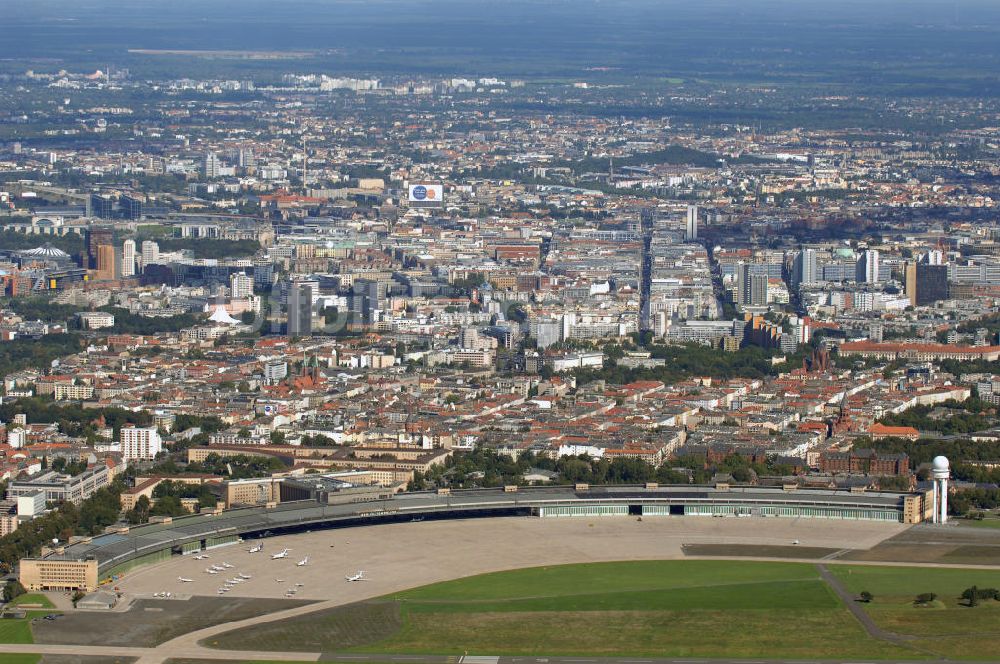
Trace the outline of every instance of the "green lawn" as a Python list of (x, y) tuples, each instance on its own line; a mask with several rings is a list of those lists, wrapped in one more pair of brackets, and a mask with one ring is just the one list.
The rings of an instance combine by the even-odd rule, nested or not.
[(738, 657), (920, 658), (919, 653), (870, 639), (810, 564), (713, 561), (669, 561), (589, 564), (528, 569), (473, 577), (411, 590), (371, 602), (221, 635), (207, 644), (215, 647), (263, 650), (340, 651), (382, 653), (445, 654)]
[[(857, 566), (829, 566), (830, 570), (853, 592), (869, 591), (875, 596), (874, 601), (864, 607), (880, 627), (898, 634), (916, 636), (913, 645), (943, 656), (959, 659), (995, 659), (1000, 649), (1000, 602), (983, 600), (978, 607), (970, 608), (960, 603), (959, 596), (964, 589), (973, 586), (1000, 588), (1000, 572), (986, 570)], [(912, 602), (918, 593), (937, 593), (938, 601), (930, 608), (915, 607)]]
[(0, 619), (0, 643), (9, 644), (28, 644), (33, 643), (33, 639), (30, 627), (30, 619)]
[[(992, 660), (1000, 650), (1000, 602), (987, 601), (972, 609), (959, 605), (958, 596), (967, 586), (1000, 587), (1000, 573), (989, 570), (837, 565), (827, 566), (853, 594), (867, 589), (876, 599), (864, 607), (882, 628), (913, 639), (901, 646), (870, 638), (819, 575), (815, 564), (692, 560), (587, 564), (536, 568), (476, 576), (409, 590), (375, 600), (218, 635), (205, 645), (231, 649), (450, 655), (454, 654), (685, 657), (705, 658), (902, 659), (950, 658)], [(912, 598), (928, 591), (940, 596), (933, 608), (914, 608)]]
[(44, 595), (39, 593), (27, 593), (16, 598), (11, 602), (11, 606), (31, 605), (36, 605), (42, 608), (54, 608), (54, 604)]
[(973, 519), (960, 521), (961, 525), (979, 528), (989, 528), (1000, 529), (1000, 518), (986, 518), (988, 519), (978, 520)]
[(41, 660), (42, 655), (38, 654), (9, 654), (5, 653), (2, 657), (3, 664), (38, 664)]

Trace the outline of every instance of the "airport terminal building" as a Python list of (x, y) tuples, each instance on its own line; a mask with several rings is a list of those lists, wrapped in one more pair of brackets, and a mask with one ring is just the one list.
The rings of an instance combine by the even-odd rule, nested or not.
[(80, 589), (90, 591), (134, 567), (231, 544), (248, 537), (267, 537), (323, 528), (339, 528), (427, 519), (454, 519), (502, 516), (524, 516), (545, 518), (608, 517), (696, 518), (700, 517), (797, 518), (875, 521), (914, 524), (930, 519), (934, 503), (929, 494), (874, 492), (851, 490), (713, 486), (620, 486), (508, 487), (493, 489), (408, 493), (374, 492), (347, 502), (331, 501), (329, 485), (318, 481), (315, 494), (305, 498), (307, 485), (302, 486), (304, 499), (233, 510), (220, 510), (133, 527), (112, 528), (100, 536), (80, 538), (20, 563), (20, 579), (29, 590)]

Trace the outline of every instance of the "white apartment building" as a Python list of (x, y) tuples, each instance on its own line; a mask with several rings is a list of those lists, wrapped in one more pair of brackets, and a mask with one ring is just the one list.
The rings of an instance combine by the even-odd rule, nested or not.
[(122, 453), (126, 461), (137, 460), (152, 460), (163, 449), (161, 437), (155, 428), (122, 427), (120, 436)]

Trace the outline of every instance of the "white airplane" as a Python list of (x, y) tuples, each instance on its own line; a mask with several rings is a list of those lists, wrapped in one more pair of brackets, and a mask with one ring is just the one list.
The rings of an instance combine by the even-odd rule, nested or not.
[(295, 564), (300, 567), (308, 565), (309, 559), (308, 555), (305, 558), (300, 561)]
[(225, 567), (213, 564), (212, 566), (211, 564), (211, 569), (216, 571), (216, 572), (220, 571), (224, 571), (226, 569)]
[(276, 578), (275, 581), (278, 583), (284, 583), (285, 581), (284, 579), (280, 579)]
[(227, 562), (223, 562), (222, 564), (223, 568), (228, 569), (232, 568), (235, 566)]
[(245, 580), (248, 580), (252, 578), (252, 575), (247, 574), (243, 573), (239, 573), (239, 577)]
[(262, 541), (255, 546), (254, 546), (248, 549), (248, 553), (256, 553), (262, 551), (264, 546)]
[(365, 578), (365, 570), (359, 570), (356, 574), (352, 575), (345, 576), (345, 580), (349, 582), (363, 581), (367, 581), (370, 579)]
[(296, 587), (303, 587), (304, 585), (304, 584), (300, 582), (295, 584)]
[(193, 579), (182, 577), (178, 577), (178, 581), (182, 582), (183, 583), (188, 583), (193, 582)]
[(286, 548), (280, 552), (272, 555), (271, 558), (272, 560), (277, 559), (287, 558), (290, 550)]
[(216, 570), (210, 568), (206, 568), (205, 572), (208, 574), (213, 575), (217, 575), (219, 572)]
[(797, 545), (800, 544), (800, 541), (796, 539), (796, 540), (793, 541), (793, 545)]
[(204, 555), (197, 555), (193, 558), (196, 560), (200, 560), (207, 559), (209, 556), (206, 554), (202, 554)]

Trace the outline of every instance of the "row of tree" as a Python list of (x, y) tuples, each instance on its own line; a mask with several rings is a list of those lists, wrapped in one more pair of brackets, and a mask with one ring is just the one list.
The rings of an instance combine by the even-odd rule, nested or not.
[(0, 569), (9, 573), (21, 558), (38, 555), (42, 546), (48, 544), (54, 539), (65, 542), (73, 535), (95, 535), (100, 533), (108, 526), (117, 523), (120, 511), (120, 493), (125, 486), (120, 478), (111, 485), (100, 489), (78, 506), (70, 502), (63, 503), (46, 514), (21, 524), (18, 529), (0, 539)]

